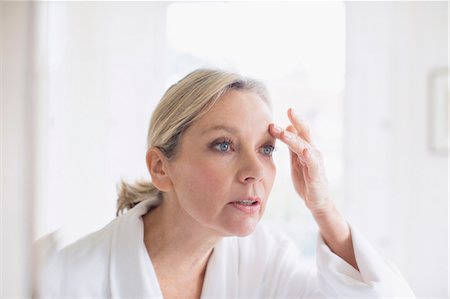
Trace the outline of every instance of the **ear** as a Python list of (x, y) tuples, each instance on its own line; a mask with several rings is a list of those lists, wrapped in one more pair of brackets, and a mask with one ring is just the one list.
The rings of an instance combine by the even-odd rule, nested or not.
[(146, 157), (146, 161), (147, 167), (151, 176), (153, 185), (159, 190), (163, 192), (167, 192), (171, 189), (173, 185), (171, 180), (166, 170), (168, 161), (161, 151), (157, 147), (152, 147), (147, 150)]

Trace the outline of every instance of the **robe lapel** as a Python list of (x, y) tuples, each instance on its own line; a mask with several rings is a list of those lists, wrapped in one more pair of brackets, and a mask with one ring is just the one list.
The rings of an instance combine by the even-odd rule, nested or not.
[(114, 298), (137, 297), (144, 298), (163, 298), (156, 275), (144, 244), (143, 238), (144, 232), (142, 216), (148, 211), (151, 206), (159, 203), (158, 199), (149, 199), (139, 204), (118, 219), (112, 238), (110, 262), (110, 276), (111, 296)]
[(239, 255), (236, 237), (228, 237), (223, 239), (216, 245), (208, 263), (203, 286), (201, 298), (237, 298), (239, 294)]
[[(114, 298), (135, 297), (144, 298), (163, 298), (162, 293), (153, 267), (145, 246), (143, 239), (144, 231), (143, 222), (141, 216), (145, 214), (151, 207), (159, 204), (158, 199), (151, 199), (142, 202), (122, 216), (118, 220), (113, 232), (111, 248), (110, 267), (110, 275), (111, 297)], [(236, 298), (239, 294), (239, 252), (236, 237), (227, 237), (220, 241), (216, 246), (209, 260), (203, 286), (201, 298), (211, 298), (216, 297)]]

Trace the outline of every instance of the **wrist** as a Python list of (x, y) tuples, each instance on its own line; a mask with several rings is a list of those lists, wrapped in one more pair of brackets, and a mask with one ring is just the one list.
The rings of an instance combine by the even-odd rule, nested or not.
[(343, 240), (349, 237), (350, 231), (347, 223), (333, 203), (330, 203), (326, 208), (318, 209), (312, 212), (315, 220), (318, 226), (322, 236), (329, 240), (334, 239), (335, 241), (339, 240)]
[(319, 217), (325, 217), (338, 213), (338, 212), (334, 203), (331, 199), (327, 199), (323, 201), (323, 203), (315, 207), (309, 209), (314, 218)]

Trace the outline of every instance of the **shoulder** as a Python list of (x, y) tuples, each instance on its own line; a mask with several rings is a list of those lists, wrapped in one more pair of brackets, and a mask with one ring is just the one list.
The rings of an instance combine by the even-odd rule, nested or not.
[(62, 268), (83, 269), (89, 276), (93, 268), (89, 266), (94, 265), (101, 269), (102, 264), (107, 264), (111, 256), (111, 251), (116, 247), (131, 243), (136, 246), (136, 241), (141, 240), (143, 232), (141, 216), (147, 212), (150, 206), (156, 205), (160, 202), (156, 199), (150, 199), (140, 203), (124, 214), (114, 219), (108, 224), (98, 231), (88, 234), (77, 241), (65, 247), (56, 253), (52, 259), (52, 264)]
[(87, 290), (91, 293), (103, 294), (102, 291), (107, 289), (109, 284), (108, 277), (109, 259), (111, 248), (111, 242), (115, 227), (120, 220), (117, 218), (98, 231), (88, 234), (77, 241), (65, 247), (58, 251), (49, 258), (44, 266), (42, 276), (42, 287), (44, 294), (55, 295), (64, 295), (67, 291), (71, 294), (78, 294), (78, 290)]
[(99, 230), (89, 234), (81, 238), (75, 242), (67, 246), (62, 249), (57, 253), (56, 258), (62, 261), (76, 264), (80, 264), (80, 262), (92, 260), (96, 259), (99, 254), (104, 255), (102, 254), (110, 250), (111, 239), (114, 231), (115, 227), (120, 220), (118, 219), (114, 219), (108, 224), (104, 227)]
[(85, 296), (110, 297), (111, 284), (117, 284), (118, 280), (125, 281), (125, 284), (131, 282), (127, 280), (130, 270), (140, 272), (135, 268), (147, 261), (142, 253), (143, 245), (143, 227), (142, 216), (153, 206), (159, 205), (160, 201), (156, 198), (151, 198), (143, 201), (124, 214), (113, 220), (103, 228), (84, 237), (59, 251), (50, 258), (43, 269), (42, 275), (44, 295), (52, 297), (65, 296), (70, 293), (70, 297), (81, 297)]

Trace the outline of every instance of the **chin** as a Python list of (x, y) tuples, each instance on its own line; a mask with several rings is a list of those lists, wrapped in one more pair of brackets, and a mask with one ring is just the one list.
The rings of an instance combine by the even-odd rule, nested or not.
[(233, 228), (230, 233), (231, 233), (231, 235), (239, 237), (244, 237), (249, 235), (253, 233), (255, 230), (259, 222), (260, 221), (254, 220), (249, 222), (243, 223), (242, 224), (238, 226)]

